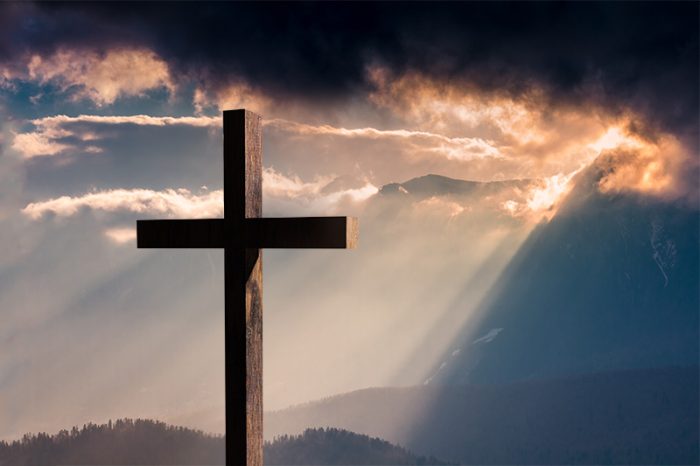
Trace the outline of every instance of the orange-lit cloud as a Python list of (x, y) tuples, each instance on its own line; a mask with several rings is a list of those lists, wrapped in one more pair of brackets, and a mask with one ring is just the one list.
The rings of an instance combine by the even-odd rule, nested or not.
[(166, 62), (148, 49), (111, 49), (104, 53), (88, 50), (62, 49), (49, 56), (33, 55), (27, 59), (26, 71), (12, 73), (8, 71), (4, 72), (6, 80), (12, 78), (38, 81), (43, 84), (52, 83), (56, 85), (64, 92), (69, 92), (74, 100), (89, 99), (99, 106), (112, 103), (121, 96), (138, 96), (149, 90), (163, 88), (172, 94), (175, 90), (175, 85)]
[[(625, 190), (672, 198), (681, 196), (686, 188), (680, 180), (689, 159), (686, 149), (672, 135), (656, 132), (652, 138), (638, 134), (644, 122), (630, 111), (608, 114), (602, 108), (569, 106), (550, 101), (542, 89), (533, 88), (517, 96), (484, 91), (456, 82), (443, 82), (413, 73), (396, 76), (380, 68), (371, 68), (368, 73), (375, 87), (352, 118), (340, 116), (330, 125), (282, 118), (267, 118), (264, 123), (276, 145), (265, 151), (269, 166), (299, 167), (298, 171), (306, 181), (287, 176), (285, 192), (275, 171), (266, 171), (266, 196), (305, 202), (314, 212), (339, 203), (321, 190), (336, 174), (366, 180), (338, 196), (356, 203), (370, 196), (383, 184), (433, 173), (459, 178), (486, 181), (509, 179), (537, 179), (530, 192), (501, 201), (501, 210), (512, 215), (523, 215), (528, 212), (552, 216), (559, 202), (570, 190), (574, 175), (597, 163), (605, 166), (605, 174), (599, 186), (602, 191)], [(12, 147), (24, 158), (64, 154), (71, 151), (100, 152), (99, 133), (85, 125), (74, 124), (161, 126), (185, 125), (220, 130), (220, 116), (156, 117), (147, 115), (117, 116), (84, 115), (73, 117), (59, 115), (34, 120), (35, 130), (15, 135)], [(245, 82), (218, 91), (195, 90), (194, 100), (200, 111), (211, 105), (231, 107), (258, 105), (263, 109), (272, 101)], [(361, 126), (358, 116), (369, 115), (372, 125)], [(71, 139), (80, 141), (80, 149), (71, 144)]]
[(415, 73), (396, 76), (381, 68), (371, 68), (368, 73), (376, 88), (368, 97), (378, 107), (387, 109), (409, 126), (452, 136), (469, 136), (473, 135), (494, 141), (504, 155), (543, 161), (549, 158), (575, 158), (577, 146), (584, 140), (594, 140), (605, 130), (612, 119), (594, 109), (575, 107), (554, 106), (548, 100), (545, 91), (533, 87), (518, 97), (495, 93), (486, 93), (466, 84), (437, 81)]
[(602, 176), (598, 185), (602, 192), (634, 192), (672, 199), (692, 195), (693, 186), (684, 185), (684, 170), (690, 168), (692, 164), (688, 153), (676, 138), (670, 135), (662, 135), (652, 142), (641, 141), (633, 145), (621, 145), (604, 151), (595, 163), (595, 167), (600, 170)]
[(500, 203), (500, 208), (504, 211), (515, 217), (520, 217), (533, 220), (536, 222), (544, 218), (549, 219), (554, 215), (559, 204), (571, 190), (573, 186), (571, 182), (574, 177), (580, 170), (565, 174), (559, 174), (533, 181), (527, 190), (515, 193), (519, 196), (512, 196), (506, 200)]
[(193, 95), (193, 105), (197, 113), (200, 114), (208, 107), (215, 107), (220, 111), (232, 109), (244, 108), (262, 114), (267, 114), (273, 107), (273, 103), (272, 99), (259, 90), (255, 88), (245, 81), (241, 81), (218, 89), (215, 91), (208, 91), (200, 87), (196, 88)]
[(539, 211), (551, 209), (562, 196), (567, 193), (570, 188), (569, 183), (571, 179), (577, 172), (573, 172), (565, 175), (561, 174), (546, 178), (542, 181), (542, 185), (533, 188), (528, 197), (527, 202), (528, 208), (533, 211)]
[(35, 132), (16, 134), (12, 144), (12, 148), (21, 154), (25, 158), (30, 158), (40, 156), (50, 156), (58, 154), (74, 146), (56, 141), (54, 140), (60, 137), (63, 137), (66, 133), (49, 130)]
[(532, 86), (518, 97), (493, 92), (485, 93), (467, 85), (446, 81), (442, 82), (414, 73), (396, 76), (379, 66), (368, 69), (368, 77), (376, 88), (369, 98), (378, 107), (389, 111), (407, 127), (442, 134), (454, 139), (476, 137), (488, 140), (490, 145), (507, 163), (499, 166), (499, 177), (522, 177), (541, 180), (542, 185), (534, 188), (523, 205), (520, 201), (505, 201), (502, 207), (508, 212), (539, 211), (552, 210), (558, 200), (567, 194), (575, 174), (596, 163), (605, 172), (599, 184), (601, 191), (628, 191), (673, 198), (683, 195), (682, 170), (691, 161), (688, 152), (672, 134), (654, 134), (652, 138), (640, 135), (633, 129), (643, 127), (645, 120), (629, 111), (610, 115), (603, 109), (590, 106), (569, 106), (550, 101), (544, 91)]

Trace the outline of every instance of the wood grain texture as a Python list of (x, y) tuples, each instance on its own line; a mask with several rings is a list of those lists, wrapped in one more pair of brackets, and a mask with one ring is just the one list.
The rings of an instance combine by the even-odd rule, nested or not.
[(263, 350), (263, 308), (262, 251), (257, 249), (246, 249), (246, 261), (252, 267), (246, 285), (246, 371), (247, 443), (247, 466), (263, 466)]
[(346, 217), (346, 232), (345, 230), (346, 238), (346, 248), (350, 249), (354, 249), (358, 246), (359, 238), (359, 219), (355, 217)]
[(225, 341), (226, 427), (226, 465), (263, 466), (262, 445), (263, 440), (262, 409), (262, 274), (260, 249), (254, 248), (243, 248), (239, 238), (246, 237), (246, 218), (256, 218), (262, 215), (262, 128), (260, 116), (245, 110), (224, 111), (224, 236), (225, 258)]

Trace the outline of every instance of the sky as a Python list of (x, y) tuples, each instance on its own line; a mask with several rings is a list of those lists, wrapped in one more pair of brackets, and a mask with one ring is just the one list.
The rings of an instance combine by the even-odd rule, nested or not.
[[(264, 116), (263, 211), (265, 216), (356, 215), (360, 218), (360, 245), (354, 251), (265, 251), (264, 404), (269, 411), (363, 387), (426, 383), (437, 358), (454, 345), (454, 336), (530, 232), (551, 218), (580, 175), (593, 166), (603, 173), (595, 188), (610, 194), (626, 193), (696, 206), (698, 201), (698, 3), (523, 3), (204, 3), (0, 3), (0, 440), (120, 417), (150, 417), (216, 432), (223, 432), (223, 252), (214, 250), (136, 250), (135, 219), (213, 217), (223, 215), (221, 110), (245, 107)], [(516, 180), (474, 197), (437, 190), (430, 196), (387, 196), (382, 187), (430, 174), (482, 182)]]

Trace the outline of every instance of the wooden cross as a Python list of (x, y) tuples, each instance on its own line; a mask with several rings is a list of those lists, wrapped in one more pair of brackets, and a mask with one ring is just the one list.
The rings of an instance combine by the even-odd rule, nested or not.
[(355, 248), (358, 234), (357, 218), (349, 217), (262, 218), (262, 125), (260, 116), (245, 109), (223, 111), (224, 151), (224, 219), (158, 220), (137, 220), (137, 248), (223, 248), (225, 256), (225, 370), (226, 464), (230, 466), (263, 466), (262, 449), (263, 442), (262, 425), (262, 253), (261, 248)]

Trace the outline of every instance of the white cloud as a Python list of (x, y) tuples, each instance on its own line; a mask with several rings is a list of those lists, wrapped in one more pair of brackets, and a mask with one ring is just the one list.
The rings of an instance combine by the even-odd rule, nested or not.
[(104, 231), (105, 236), (111, 241), (117, 244), (124, 244), (134, 242), (136, 239), (136, 232), (135, 228), (131, 227), (119, 227), (115, 228), (109, 228)]
[[(64, 196), (31, 203), (22, 209), (23, 214), (36, 221), (49, 213), (59, 217), (70, 217), (85, 209), (114, 213), (127, 212), (157, 215), (173, 218), (214, 218), (223, 216), (223, 190), (209, 191), (205, 189), (197, 193), (184, 189), (166, 189), (161, 191), (146, 189), (113, 189), (93, 192), (78, 196)], [(330, 213), (340, 206), (355, 203), (361, 203), (376, 193), (378, 189), (369, 182), (357, 187), (332, 189), (328, 189), (333, 177), (320, 178), (310, 182), (305, 182), (295, 176), (286, 176), (271, 169), (265, 169), (263, 175), (263, 191), (266, 198), (272, 202), (287, 201), (307, 212)], [(109, 230), (106, 234), (109, 238), (118, 242), (118, 238), (126, 238), (126, 233), (120, 230)]]
[(424, 212), (429, 212), (432, 214), (436, 214), (451, 219), (458, 216), (467, 210), (468, 212), (468, 208), (459, 203), (449, 199), (436, 196), (433, 196), (421, 201), (416, 204), (416, 209), (425, 209)]
[(173, 117), (169, 116), (157, 117), (146, 115), (114, 116), (82, 115), (77, 116), (55, 115), (32, 120), (31, 122), (35, 127), (34, 131), (22, 133), (15, 133), (12, 147), (25, 159), (43, 156), (56, 156), (66, 152), (79, 150), (90, 153), (97, 153), (103, 151), (99, 146), (92, 145), (79, 149), (74, 145), (65, 142), (66, 138), (73, 137), (83, 142), (99, 140), (100, 136), (84, 127), (78, 127), (74, 125), (82, 123), (102, 125), (130, 125), (164, 127), (176, 125), (209, 128), (221, 127), (221, 118), (200, 116), (196, 117)]
[(278, 172), (272, 168), (266, 168), (263, 172), (263, 184), (266, 194), (276, 197), (285, 197), (292, 198), (317, 196), (325, 186), (333, 180), (333, 176), (318, 177), (313, 181), (309, 182), (305, 182), (295, 175), (286, 176)]
[[(80, 123), (107, 125), (170, 126), (179, 125), (185, 126), (218, 128), (222, 123), (222, 118), (204, 116), (182, 117), (138, 115), (120, 116), (81, 115), (76, 116), (56, 115), (31, 120), (36, 130), (15, 135), (13, 146), (24, 158), (57, 155), (77, 148), (61, 141), (70, 136), (85, 141), (99, 139), (96, 135), (83, 128), (69, 128), (69, 126)], [(301, 136), (333, 136), (374, 140), (380, 139), (402, 141), (412, 146), (414, 151), (429, 154), (437, 154), (452, 160), (466, 161), (474, 159), (502, 157), (499, 150), (492, 142), (479, 138), (450, 137), (425, 131), (411, 131), (402, 129), (384, 130), (369, 127), (352, 129), (322, 125), (312, 125), (281, 119), (264, 120), (264, 125), (286, 132)], [(93, 145), (93, 152), (98, 152)]]
[(12, 146), (12, 148), (20, 153), (25, 158), (30, 158), (40, 156), (52, 156), (63, 152), (73, 147), (73, 146), (55, 141), (56, 133), (52, 133), (47, 131), (38, 131), (36, 132), (15, 134)]
[(395, 139), (407, 141), (429, 152), (441, 155), (449, 159), (462, 160), (464, 161), (490, 157), (497, 158), (501, 157), (501, 153), (492, 141), (476, 137), (450, 137), (440, 134), (424, 131), (415, 131), (403, 129), (384, 130), (368, 127), (351, 129), (326, 125), (312, 125), (281, 119), (267, 120), (266, 124), (281, 130), (301, 135), (338, 136), (338, 137), (376, 139)]
[(116, 125), (123, 124), (129, 124), (143, 126), (168, 126), (177, 125), (201, 127), (212, 127), (221, 126), (222, 122), (221, 117), (208, 117), (204, 116), (186, 117), (161, 116), (161, 117), (139, 114), (140, 115), (117, 116), (81, 115), (74, 117), (63, 115), (58, 115), (32, 120), (33, 125), (48, 127), (56, 127), (62, 124), (71, 123), (83, 123), (112, 124)]
[(110, 212), (128, 212), (158, 214), (176, 218), (204, 218), (221, 216), (223, 211), (223, 192), (219, 190), (197, 194), (193, 193), (186, 189), (168, 189), (161, 191), (145, 189), (114, 189), (89, 193), (81, 196), (65, 196), (28, 204), (21, 212), (33, 219), (38, 219), (48, 213), (63, 217), (73, 216), (82, 209), (89, 209)]
[(294, 175), (284, 175), (271, 168), (265, 168), (263, 172), (263, 191), (266, 200), (271, 202), (275, 212), (279, 210), (277, 206), (286, 206), (288, 210), (311, 215), (317, 215), (337, 213), (341, 209), (352, 210), (378, 192), (378, 188), (367, 180), (354, 180), (351, 185), (334, 186), (335, 176), (316, 177), (313, 181), (306, 182)]

